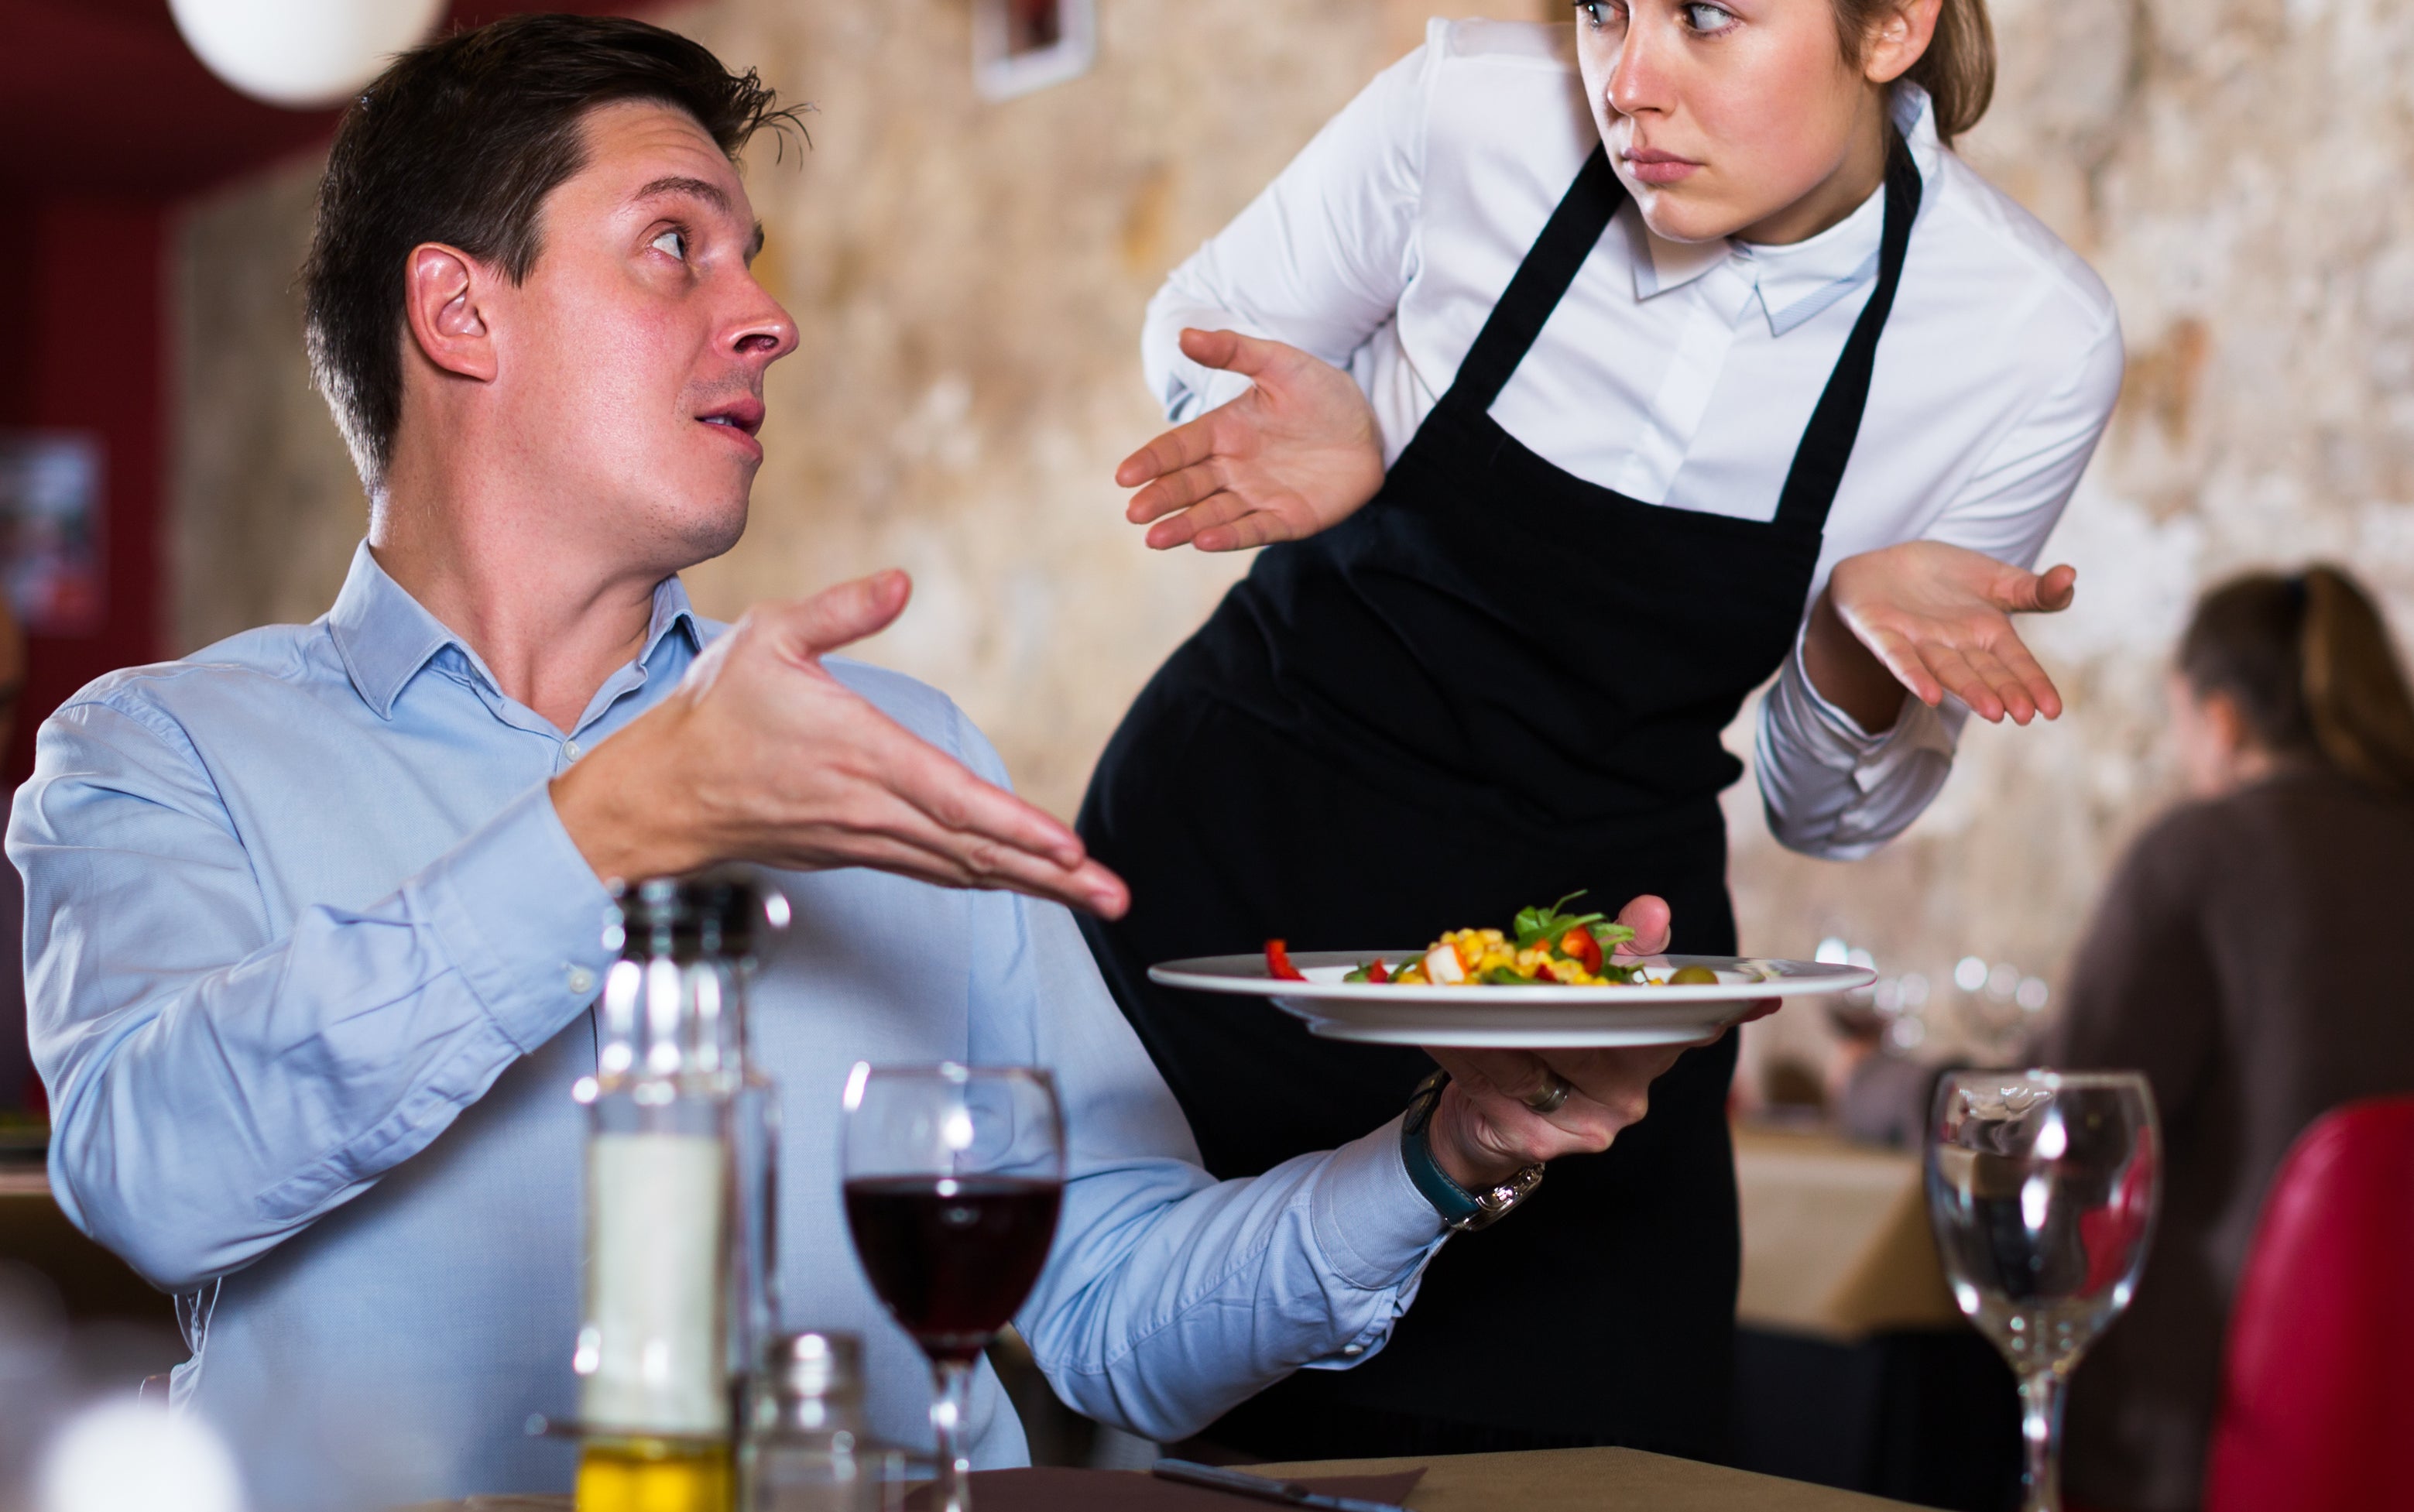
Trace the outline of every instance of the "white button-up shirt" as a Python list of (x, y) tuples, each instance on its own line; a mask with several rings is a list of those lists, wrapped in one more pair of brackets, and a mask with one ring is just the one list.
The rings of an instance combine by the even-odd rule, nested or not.
[[(1146, 371), (1170, 419), (1189, 419), (1244, 392), (1246, 378), (1200, 366), (1177, 349), (1182, 328), (1230, 328), (1289, 343), (1351, 372), (1372, 403), (1392, 461), (1449, 386), (1501, 292), (1598, 141), (1566, 25), (1435, 21), (1424, 46), (1373, 81), (1233, 222), (1172, 274), (1151, 305), (1144, 336)], [(2123, 352), (2110, 295), (2075, 253), (1939, 143), (1925, 93), (1902, 85), (1894, 111), (1923, 180), (1923, 198), (1854, 454), (1829, 517), (1812, 595), (1842, 556), (1929, 538), (2033, 565), (2094, 450), (2118, 393)], [(1648, 504), (1768, 520), (1811, 413), (1875, 280), (1883, 193), (1825, 231), (1788, 246), (1671, 243), (1649, 232), (1632, 202), (1623, 207), (1491, 412), (1522, 443), (1567, 472)], [(1964, 710), (1930, 711), (1912, 699), (1887, 733), (1871, 737), (1809, 687), (1796, 651), (1761, 708), (1758, 772), (1773, 831), (1791, 847), (1839, 859), (1865, 854), (1909, 824), (1943, 784)]]

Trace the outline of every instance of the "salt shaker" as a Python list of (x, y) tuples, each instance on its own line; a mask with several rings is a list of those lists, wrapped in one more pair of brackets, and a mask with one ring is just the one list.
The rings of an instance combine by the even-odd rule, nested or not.
[(747, 1512), (879, 1512), (902, 1487), (899, 1453), (872, 1440), (864, 1414), (860, 1339), (846, 1333), (805, 1332), (779, 1337), (770, 1352), (750, 1433)]

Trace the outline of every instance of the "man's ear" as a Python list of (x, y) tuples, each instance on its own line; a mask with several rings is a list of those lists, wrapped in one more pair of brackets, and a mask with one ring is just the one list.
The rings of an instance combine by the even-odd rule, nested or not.
[(497, 373), (497, 353), (480, 300), (487, 272), (466, 254), (441, 244), (428, 243), (412, 248), (407, 266), (405, 311), (412, 339), (424, 356), (441, 371), (475, 380), (491, 381)]
[(1886, 84), (1902, 76), (1920, 60), (1931, 44), (1943, 0), (1896, 0), (1895, 4), (1881, 8), (1866, 40), (1861, 64), (1862, 76), (1871, 83)]

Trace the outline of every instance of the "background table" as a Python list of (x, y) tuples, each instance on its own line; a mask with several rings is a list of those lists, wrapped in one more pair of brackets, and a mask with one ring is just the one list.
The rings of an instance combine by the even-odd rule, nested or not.
[[(70, 1319), (127, 1319), (145, 1322), (172, 1336), (174, 1326), (171, 1299), (146, 1284), (112, 1254), (76, 1230), (54, 1202), (46, 1172), (39, 1164), (0, 1163), (0, 1261), (24, 1265), (42, 1274), (54, 1286)], [(163, 1371), (184, 1356), (178, 1349), (156, 1367)]]
[(1737, 1124), (1734, 1130), (1743, 1244), (1737, 1333), (1735, 1460), (1747, 1468), (1783, 1477), (1894, 1496), (1934, 1507), (1989, 1512), (2017, 1505), (2019, 1455), (2016, 1389), (2009, 1370), (1952, 1304), (1928, 1222), (1921, 1158), (1915, 1152), (1855, 1144), (1829, 1132)]
[(1944, 1278), (1927, 1217), (1921, 1160), (1916, 1153), (1861, 1145), (1824, 1131), (1795, 1131), (1739, 1124), (1733, 1130), (1744, 1244), (1738, 1323), (1845, 1343), (1855, 1343), (1877, 1332), (1907, 1328), (1966, 1328)]
[[(1423, 1466), (1426, 1472), (1405, 1504), (1415, 1512), (1629, 1512), (1641, 1507), (1656, 1512), (1879, 1512), (1906, 1504), (1616, 1447), (1473, 1455), (1327, 1461), (1249, 1467), (1255, 1473), (1279, 1476), (1374, 1474)], [(493, 1497), (451, 1504), (425, 1504), (406, 1512), (567, 1512), (569, 1497)], [(1233, 1497), (1234, 1512), (1258, 1505), (1270, 1506)]]

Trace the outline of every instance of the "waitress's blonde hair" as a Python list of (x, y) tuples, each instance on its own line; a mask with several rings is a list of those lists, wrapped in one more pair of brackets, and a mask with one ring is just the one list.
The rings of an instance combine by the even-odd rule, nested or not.
[(2293, 575), (2253, 573), (2214, 587), (2200, 600), (2179, 649), (2178, 670), (2198, 698), (2218, 691), (2230, 696), (2257, 743), (2276, 753), (2314, 758), (2377, 789), (2414, 796), (2414, 701), (2378, 607), (2342, 569), (2317, 565)]
[[(1902, 78), (1922, 87), (1932, 99), (1937, 135), (1947, 145), (1976, 124), (1990, 104), (1996, 75), (1995, 43), (1984, 0), (1943, 0), (1929, 49)], [(1842, 52), (1847, 58), (1859, 59), (1873, 31), (1886, 13), (1900, 8), (1903, 0), (1834, 0)]]

